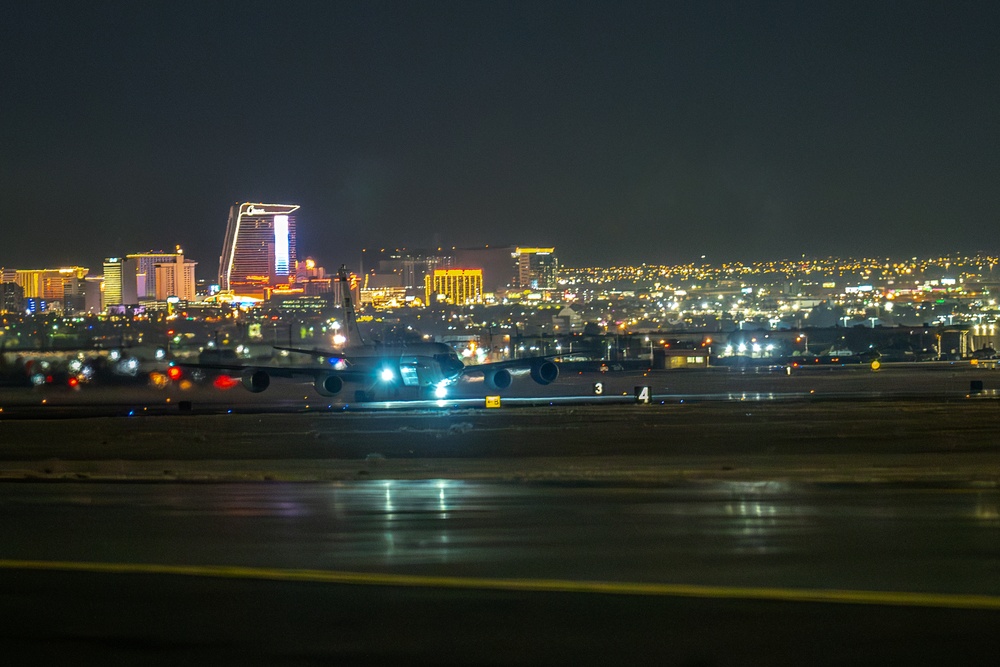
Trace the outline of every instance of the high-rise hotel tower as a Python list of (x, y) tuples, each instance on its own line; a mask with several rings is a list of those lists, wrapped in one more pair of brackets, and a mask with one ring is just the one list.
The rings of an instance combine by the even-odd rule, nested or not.
[(296, 229), (294, 212), (300, 207), (295, 205), (252, 203), (236, 203), (230, 209), (224, 244), (220, 258), (219, 283), (222, 290), (248, 296), (266, 296), (268, 289), (276, 285), (288, 283), (290, 274), (296, 265)]

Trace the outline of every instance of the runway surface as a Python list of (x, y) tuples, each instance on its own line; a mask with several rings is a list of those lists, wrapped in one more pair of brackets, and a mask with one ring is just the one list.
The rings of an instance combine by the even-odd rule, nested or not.
[(1000, 370), (972, 365), (968, 362), (931, 362), (916, 364), (886, 364), (876, 372), (864, 365), (801, 367), (721, 368), (661, 371), (578, 372), (564, 369), (554, 383), (542, 386), (523, 376), (516, 377), (511, 387), (500, 392), (484, 387), (482, 381), (463, 381), (451, 388), (446, 400), (418, 401), (413, 391), (375, 391), (374, 400), (357, 401), (353, 385), (333, 397), (320, 396), (310, 382), (275, 379), (268, 390), (254, 395), (237, 385), (225, 390), (189, 384), (177, 384), (158, 389), (144, 384), (124, 386), (85, 385), (80, 387), (0, 388), (0, 419), (98, 415), (123, 416), (139, 414), (370, 411), (425, 409), (486, 408), (485, 396), (499, 395), (503, 407), (630, 404), (635, 402), (636, 388), (649, 387), (650, 402), (663, 404), (715, 401), (887, 400), (894, 399), (955, 399), (972, 395), (979, 398), (1000, 398)]
[[(99, 660), (107, 664), (598, 664), (759, 665), (928, 663), (995, 665), (995, 629), (1000, 621), (1000, 404), (995, 370), (939, 364), (877, 372), (855, 366), (788, 373), (775, 371), (631, 372), (567, 375), (551, 386), (516, 383), (497, 409), (485, 409), (483, 386), (469, 385), (443, 405), (392, 400), (362, 403), (318, 400), (311, 387), (278, 382), (266, 392), (90, 387), (76, 391), (0, 390), (0, 559), (0, 637), (11, 665)], [(651, 404), (634, 404), (636, 386), (651, 387)]]
[(1000, 493), (995, 488), (789, 484), (777, 482), (684, 484), (658, 488), (606, 486), (497, 484), (430, 480), (310, 484), (197, 485), (17, 484), (0, 485), (0, 583), (4, 644), (14, 655), (99, 657), (120, 665), (138, 657), (159, 665), (182, 659), (230, 664), (302, 664), (339, 659), (355, 663), (558, 664), (883, 664), (888, 661), (994, 664), (996, 623), (1000, 622)]

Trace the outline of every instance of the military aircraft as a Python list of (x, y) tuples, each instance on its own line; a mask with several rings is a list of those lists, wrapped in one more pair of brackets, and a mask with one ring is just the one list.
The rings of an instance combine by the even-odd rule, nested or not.
[[(454, 350), (444, 343), (421, 341), (397, 344), (365, 343), (362, 339), (349, 289), (344, 289), (342, 298), (348, 338), (352, 343), (339, 351), (273, 346), (281, 352), (308, 355), (317, 361), (314, 365), (288, 366), (243, 364), (225, 359), (226, 363), (176, 363), (178, 367), (218, 372), (239, 373), (241, 386), (254, 393), (264, 392), (270, 385), (271, 378), (312, 377), (316, 391), (327, 398), (339, 394), (347, 382), (360, 384), (364, 389), (357, 390), (358, 398), (371, 399), (376, 393), (397, 394), (402, 387), (413, 387), (421, 394), (441, 398), (445, 396), (449, 387), (464, 377), (482, 376), (485, 386), (493, 391), (509, 388), (514, 374), (528, 374), (537, 384), (548, 385), (557, 379), (560, 369), (551, 359), (558, 355), (536, 356), (470, 366), (465, 365)], [(342, 266), (338, 275), (342, 285), (347, 285), (347, 270)]]

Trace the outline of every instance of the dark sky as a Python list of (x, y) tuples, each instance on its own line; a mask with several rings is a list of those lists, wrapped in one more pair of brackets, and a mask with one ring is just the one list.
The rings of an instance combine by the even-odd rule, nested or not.
[(356, 262), (361, 247), (501, 244), (556, 245), (563, 263), (571, 266), (764, 259), (827, 254), (905, 255), (1000, 249), (1000, 2), (631, 2), (477, 2), (198, 2), (7, 2), (0, 13), (0, 266), (34, 268), (74, 263), (95, 267), (103, 256), (183, 244), (206, 277), (217, 269), (228, 207), (234, 200), (299, 203), (299, 249), (329, 267)]

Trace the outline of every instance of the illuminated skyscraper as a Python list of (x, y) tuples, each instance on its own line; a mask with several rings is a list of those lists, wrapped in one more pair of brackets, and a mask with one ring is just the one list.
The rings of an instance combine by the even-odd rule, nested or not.
[(554, 289), (556, 285), (556, 279), (558, 268), (558, 261), (554, 253), (555, 247), (539, 248), (533, 248), (517, 247), (512, 255), (517, 267), (518, 287), (524, 289)]
[(435, 269), (432, 275), (427, 275), (425, 279), (426, 302), (429, 306), (438, 297), (449, 304), (462, 305), (478, 304), (483, 302), (483, 275), (481, 269)]
[(159, 262), (154, 265), (155, 289), (155, 297), (157, 301), (165, 301), (172, 297), (176, 297), (183, 301), (194, 301), (196, 297), (196, 289), (195, 268), (198, 263), (186, 259), (182, 252), (178, 252), (171, 261)]
[(230, 210), (222, 254), (220, 258), (219, 283), (222, 290), (231, 290), (237, 294), (251, 296), (264, 296), (268, 289), (278, 284), (288, 283), (297, 261), (295, 216), (291, 214), (298, 209), (298, 205), (265, 204), (259, 203), (236, 203)]
[(62, 301), (67, 290), (74, 294), (76, 284), (83, 281), (89, 269), (82, 267), (69, 267), (58, 269), (24, 270), (14, 270), (11, 282), (15, 282), (23, 288), (25, 298), (39, 298), (51, 301)]
[(137, 287), (139, 299), (147, 299), (151, 300), (156, 298), (157, 290), (155, 266), (158, 264), (173, 263), (180, 261), (177, 257), (183, 253), (178, 246), (176, 252), (170, 253), (159, 251), (151, 251), (143, 253), (128, 254), (125, 258), (137, 261)]
[(104, 272), (104, 291), (103, 306), (105, 310), (108, 306), (122, 305), (138, 305), (137, 275), (138, 265), (138, 260), (113, 257), (105, 259), (103, 264)]
[(86, 267), (68, 267), (59, 269), (21, 270), (4, 271), (4, 281), (16, 283), (23, 289), (23, 297), (44, 300), (50, 308), (70, 313), (82, 309), (82, 300), (84, 279), (88, 272)]

